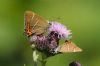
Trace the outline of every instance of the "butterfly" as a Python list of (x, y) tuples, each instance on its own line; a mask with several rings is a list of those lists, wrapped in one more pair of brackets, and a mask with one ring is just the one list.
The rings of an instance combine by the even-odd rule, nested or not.
[[(24, 15), (24, 19), (25, 23), (24, 21), (25, 27), (25, 34), (29, 37), (35, 35), (36, 36), (44, 33), (45, 32), (46, 32), (50, 25), (48, 22), (49, 21), (47, 21), (37, 14), (31, 11), (26, 11)], [(57, 49), (56, 47), (54, 51), (57, 52), (55, 51), (63, 53), (70, 52), (80, 52), (83, 50), (77, 46), (71, 41), (66, 41), (64, 44), (60, 45), (58, 45)]]
[(47, 21), (37, 14), (31, 11), (26, 11), (24, 15), (24, 19), (25, 23), (24, 22), (25, 26), (25, 34), (28, 36), (30, 36), (34, 34), (37, 35), (41, 34), (45, 32), (49, 25), (49, 23)]
[(62, 53), (75, 52), (81, 52), (83, 50), (76, 45), (76, 44), (71, 41), (68, 41), (63, 44), (58, 46), (57, 51)]

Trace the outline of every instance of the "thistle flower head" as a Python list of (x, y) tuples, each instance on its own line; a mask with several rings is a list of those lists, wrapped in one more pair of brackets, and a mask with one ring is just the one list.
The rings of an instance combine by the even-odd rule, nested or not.
[(36, 35), (32, 35), (30, 38), (30, 42), (32, 43), (37, 40), (37, 36)]
[(49, 32), (55, 31), (56, 32), (60, 35), (60, 37), (65, 39), (69, 39), (71, 34), (72, 34), (71, 31), (72, 30), (70, 30), (62, 24), (57, 22), (58, 21), (54, 21), (52, 22), (48, 22), (50, 23)]
[(78, 61), (74, 61), (70, 63), (69, 66), (82, 66), (81, 63), (77, 62)]
[[(58, 34), (54, 32), (50, 32), (52, 33), (48, 34), (48, 36), (42, 35), (44, 34), (38, 35), (34, 35), (30, 37), (30, 41), (33, 46), (31, 47), (34, 48), (32, 47), (36, 48), (41, 51), (45, 51), (43, 52), (47, 51), (47, 52), (52, 54), (53, 53), (54, 55), (54, 51), (57, 47), (59, 43), (59, 41)], [(35, 45), (35, 46), (34, 47), (34, 45)]]
[(37, 35), (32, 35), (30, 38), (30, 42), (35, 45), (36, 48), (41, 51), (46, 51), (52, 54), (53, 53), (54, 54), (55, 53), (55, 49), (59, 46), (59, 42), (60, 38), (64, 38), (62, 39), (68, 40), (71, 34), (71, 30), (70, 30), (63, 25), (64, 24), (59, 23), (56, 21), (52, 22), (50, 22), (50, 25), (48, 29), (49, 33), (48, 32), (47, 36), (43, 34)]

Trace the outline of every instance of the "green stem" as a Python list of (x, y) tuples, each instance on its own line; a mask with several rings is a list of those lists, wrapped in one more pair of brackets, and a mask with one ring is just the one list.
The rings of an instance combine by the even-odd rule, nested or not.
[(41, 52), (40, 51), (41, 55), (41, 59), (40, 61), (38, 56), (39, 56), (39, 52), (37, 50), (33, 50), (33, 56), (34, 66), (38, 66), (38, 62), (39, 60), (41, 64), (41, 66), (46, 66), (46, 62), (48, 57), (45, 53)]
[(44, 66), (46, 66), (47, 56), (45, 53), (41, 53), (42, 57), (41, 65)]
[(38, 56), (39, 56), (36, 52), (36, 50), (33, 50), (33, 56), (34, 66), (38, 66), (37, 65)]
[(37, 62), (34, 62), (34, 66), (37, 66)]

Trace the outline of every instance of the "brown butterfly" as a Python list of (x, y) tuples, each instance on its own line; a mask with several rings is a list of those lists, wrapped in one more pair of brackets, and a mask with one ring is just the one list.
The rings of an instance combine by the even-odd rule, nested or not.
[(68, 41), (63, 44), (59, 46), (57, 51), (60, 52), (64, 53), (71, 52), (81, 52), (83, 50), (77, 46), (71, 41)]
[(34, 34), (37, 35), (41, 34), (45, 32), (49, 25), (47, 21), (40, 16), (35, 13), (31, 11), (26, 11), (24, 15), (25, 25), (25, 34), (28, 36), (30, 36)]

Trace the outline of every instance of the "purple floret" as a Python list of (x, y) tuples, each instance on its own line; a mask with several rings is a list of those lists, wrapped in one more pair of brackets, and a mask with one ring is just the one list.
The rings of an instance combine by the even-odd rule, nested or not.
[(56, 21), (52, 22), (48, 22), (52, 25), (49, 27), (49, 32), (55, 31), (56, 32), (62, 37), (60, 38), (67, 39), (68, 39), (71, 34), (72, 34), (71, 31), (72, 30), (70, 30), (65, 26), (63, 24), (59, 23)]

